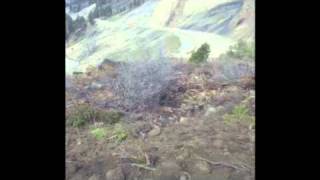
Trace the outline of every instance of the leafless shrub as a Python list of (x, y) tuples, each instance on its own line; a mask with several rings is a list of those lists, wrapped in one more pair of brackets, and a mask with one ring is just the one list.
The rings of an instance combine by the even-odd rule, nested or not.
[(141, 109), (158, 104), (159, 104), (159, 98), (162, 90), (165, 90), (173, 76), (173, 66), (168, 59), (163, 58), (158, 60), (146, 60), (130, 61), (126, 63), (121, 64), (118, 69), (118, 74), (117, 78), (113, 81), (113, 91), (119, 98), (120, 103), (125, 107), (132, 110), (135, 109)]
[(236, 81), (243, 78), (248, 77), (254, 77), (255, 75), (255, 73), (254, 64), (245, 62), (232, 62), (228, 61), (230, 62), (217, 62), (213, 63), (213, 80), (222, 81)]

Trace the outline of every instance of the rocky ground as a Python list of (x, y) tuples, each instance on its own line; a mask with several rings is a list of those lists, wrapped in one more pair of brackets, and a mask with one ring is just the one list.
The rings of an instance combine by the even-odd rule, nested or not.
[(66, 79), (67, 117), (73, 109), (82, 104), (106, 113), (117, 112), (122, 115), (109, 114), (108, 121), (94, 118), (81, 127), (75, 127), (67, 124), (66, 151), (66, 179), (71, 180), (189, 180), (250, 180), (254, 179), (255, 150), (254, 146), (255, 136), (255, 122), (254, 118), (255, 100), (254, 77), (246, 76), (232, 81), (220, 80), (216, 78), (215, 63), (197, 67), (182, 63), (176, 64), (176, 81), (170, 85), (166, 91), (165, 98), (155, 107), (139, 110), (130, 110), (122, 108), (116, 103), (114, 95), (110, 89), (112, 79), (117, 76), (117, 65), (109, 62), (103, 64), (97, 69), (93, 69), (84, 74), (80, 73)]

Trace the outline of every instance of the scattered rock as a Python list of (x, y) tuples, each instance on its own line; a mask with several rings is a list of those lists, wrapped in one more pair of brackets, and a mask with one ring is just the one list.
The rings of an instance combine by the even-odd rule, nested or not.
[(191, 180), (191, 176), (188, 172), (184, 171), (185, 172), (182, 172), (180, 176), (180, 180)]
[(98, 180), (98, 177), (96, 175), (94, 175), (92, 176), (87, 180)]
[(211, 94), (209, 95), (213, 96), (217, 95), (217, 91), (216, 90), (212, 90), (208, 92)]
[(181, 117), (179, 121), (180, 123), (187, 124), (189, 121), (189, 119), (185, 117)]
[(164, 126), (170, 123), (170, 119), (167, 117), (159, 116), (161, 117), (157, 120), (159, 121), (154, 122), (160, 126)]
[(206, 112), (205, 115), (206, 116), (212, 115), (213, 114), (217, 112), (217, 109), (214, 107), (209, 107)]
[(180, 178), (180, 180), (188, 180), (188, 177), (185, 175), (181, 175)]
[(122, 172), (121, 168), (114, 168), (116, 169), (109, 170), (106, 174), (106, 180), (125, 180), (125, 178)]
[(176, 160), (179, 161), (184, 161), (184, 160), (189, 158), (190, 157), (190, 153), (187, 151), (182, 151), (181, 153), (176, 156)]
[(171, 121), (169, 122), (175, 122), (177, 120), (173, 117), (170, 117), (167, 119)]
[(160, 110), (161, 113), (173, 113), (173, 111), (171, 107), (169, 107), (163, 106), (165, 107), (161, 107)]
[(239, 91), (239, 87), (237, 86), (229, 86), (224, 90), (227, 92), (234, 92)]
[(139, 122), (135, 124), (137, 125), (136, 126), (133, 131), (133, 136), (137, 138), (140, 137), (142, 137), (144, 139), (146, 136), (148, 132), (152, 130), (152, 126), (150, 124), (146, 123)]
[(224, 109), (224, 107), (223, 106), (219, 106), (216, 108), (217, 112), (223, 111)]
[(94, 125), (96, 127), (102, 127), (104, 124), (104, 122), (95, 122)]
[(206, 173), (210, 173), (211, 169), (210, 171), (210, 166), (207, 162), (203, 161), (200, 161), (196, 162), (194, 166), (196, 167), (194, 168), (198, 171), (196, 172)]
[(90, 86), (90, 88), (95, 89), (100, 89), (104, 86), (101, 84), (96, 82), (92, 82)]
[(148, 136), (150, 137), (154, 137), (160, 135), (161, 131), (160, 127), (155, 126), (152, 130), (148, 132)]

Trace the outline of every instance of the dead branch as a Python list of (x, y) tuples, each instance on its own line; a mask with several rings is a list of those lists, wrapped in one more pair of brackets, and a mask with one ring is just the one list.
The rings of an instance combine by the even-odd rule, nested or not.
[(238, 166), (224, 162), (217, 162), (211, 161), (207, 159), (201, 157), (197, 155), (197, 158), (196, 159), (205, 161), (210, 164), (216, 166), (221, 166), (230, 167), (236, 170), (240, 170), (240, 168)]
[(136, 167), (141, 168), (152, 171), (155, 171), (157, 169), (149, 167), (142, 164), (131, 163), (130, 165)]

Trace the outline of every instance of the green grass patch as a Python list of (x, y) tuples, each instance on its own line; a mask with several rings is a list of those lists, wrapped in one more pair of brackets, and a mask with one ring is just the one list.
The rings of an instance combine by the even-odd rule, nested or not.
[(95, 128), (91, 130), (90, 133), (98, 140), (100, 140), (106, 137), (107, 136), (107, 132), (105, 128)]
[(115, 138), (118, 143), (122, 142), (127, 139), (128, 135), (128, 131), (127, 130), (122, 124), (118, 123), (119, 124), (116, 124), (114, 128), (114, 132), (113, 132), (115, 136)]
[(249, 109), (244, 105), (240, 104), (240, 105), (235, 106), (231, 113), (223, 116), (225, 123), (230, 124), (236, 122), (244, 122), (250, 124), (254, 124), (255, 122), (255, 117), (250, 115), (249, 114)]
[(95, 108), (87, 104), (83, 104), (72, 107), (70, 110), (68, 110), (66, 118), (66, 124), (69, 126), (77, 127), (81, 127), (89, 123), (98, 122), (103, 122), (106, 124), (115, 124), (119, 122), (123, 116), (123, 113), (115, 111), (106, 111)]

